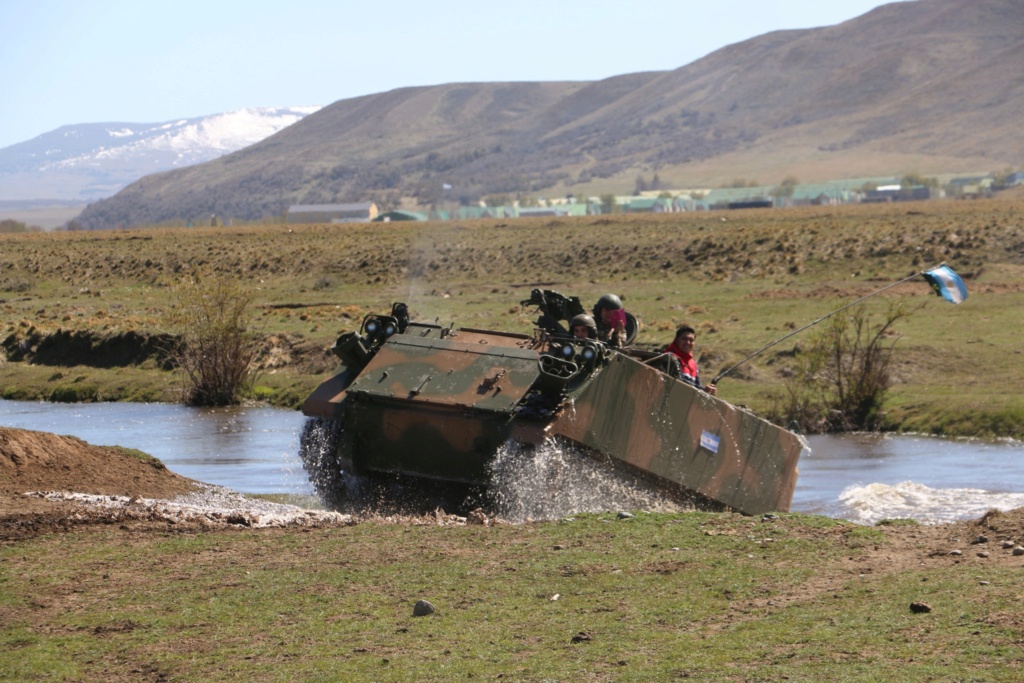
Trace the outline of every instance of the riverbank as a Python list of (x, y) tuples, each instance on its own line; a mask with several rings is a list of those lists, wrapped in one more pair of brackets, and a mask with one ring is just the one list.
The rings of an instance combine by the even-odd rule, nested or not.
[[(1024, 242), (1022, 200), (906, 204), (557, 219), (430, 224), (278, 226), (0, 235), (0, 328), (2, 397), (11, 399), (175, 401), (179, 394), (176, 378), (152, 355), (112, 365), (103, 353), (73, 354), (57, 345), (38, 358), (44, 340), (86, 335), (95, 350), (114, 339), (147, 339), (170, 333), (162, 314), (172, 303), (175, 282), (197, 271), (229, 274), (257, 290), (258, 322), (267, 341), (251, 400), (294, 408), (330, 372), (335, 359), (326, 351), (341, 332), (357, 329), (366, 313), (388, 311), (393, 301), (409, 302), (414, 317), (471, 327), (529, 332), (537, 315), (519, 303), (537, 286), (579, 296), (587, 306), (608, 290), (619, 293), (643, 325), (638, 343), (654, 347), (666, 344), (677, 324), (688, 322), (698, 329), (698, 354), (704, 376), (713, 375), (768, 343), (846, 303), (939, 262), (947, 261), (966, 279), (971, 298), (955, 308), (934, 296), (922, 278), (909, 282), (867, 302), (871, 321), (879, 321), (892, 304), (914, 311), (893, 330), (896, 380), (886, 403), (885, 429), (952, 435), (1024, 437), (1024, 367), (1017, 361), (1024, 348), (1016, 332), (1024, 321), (1024, 270), (1018, 245)], [(722, 382), (722, 397), (764, 414), (779, 400), (808, 331), (759, 356)]]
[[(25, 490), (72, 490), (144, 501), (148, 496), (189, 497), (200, 484), (184, 480), (144, 455), (35, 432), (0, 430), (0, 678), (14, 680), (235, 680), (270, 681), (333, 678), (355, 681), (484, 679), (539, 680), (937, 680), (1015, 681), (1024, 631), (1018, 577), (1024, 565), (1024, 510), (990, 514), (973, 521), (930, 526), (894, 522), (868, 527), (812, 516), (788, 514), (754, 517), (704, 512), (582, 515), (554, 522), (512, 525), (484, 517), (458, 518), (438, 513), (417, 517), (366, 517), (329, 523), (258, 529), (245, 514), (225, 515), (218, 524), (38, 496), (24, 496)], [(418, 600), (431, 602), (433, 614), (413, 617)]]

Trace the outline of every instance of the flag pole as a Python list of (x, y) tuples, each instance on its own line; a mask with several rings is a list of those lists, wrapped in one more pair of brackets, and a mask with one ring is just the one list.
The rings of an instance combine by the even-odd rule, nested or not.
[(785, 340), (849, 308), (883, 292), (913, 279), (925, 273), (922, 271), (877, 290), (835, 310), (772, 342), (751, 354), (737, 363), (719, 373), (709, 384), (715, 384), (734, 370), (760, 354)]

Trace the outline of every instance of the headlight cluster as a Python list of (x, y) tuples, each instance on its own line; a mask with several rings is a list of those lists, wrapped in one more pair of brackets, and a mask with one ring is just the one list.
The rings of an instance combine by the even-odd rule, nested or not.
[(574, 361), (578, 364), (585, 365), (593, 363), (599, 356), (600, 352), (597, 343), (591, 341), (581, 340), (575, 340), (571, 342), (564, 342), (559, 346), (552, 349), (553, 353), (565, 360), (570, 361)]
[(364, 320), (363, 329), (365, 336), (371, 339), (384, 338), (388, 338), (395, 334), (398, 330), (398, 324), (396, 320), (392, 318), (380, 316), (369, 316)]

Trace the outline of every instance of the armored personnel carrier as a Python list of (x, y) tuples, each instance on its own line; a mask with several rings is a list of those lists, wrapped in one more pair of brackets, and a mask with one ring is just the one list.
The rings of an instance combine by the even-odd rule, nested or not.
[[(358, 332), (343, 333), (332, 348), (342, 365), (305, 400), (302, 412), (335, 432), (331, 468), (355, 475), (391, 475), (487, 487), (490, 475), (489, 466), (503, 443), (541, 444), (547, 439), (566, 439), (609, 466), (625, 467), (682, 498), (702, 500), (749, 514), (788, 510), (797, 478), (797, 462), (806, 445), (801, 437), (675, 378), (667, 355), (611, 346), (599, 340), (574, 338), (563, 324), (585, 311), (577, 298), (538, 288), (521, 304), (536, 307), (540, 314), (533, 334), (508, 333), (411, 321), (407, 305), (396, 302), (389, 315), (367, 315)], [(629, 315), (627, 340), (635, 339), (638, 323)], [(319, 480), (319, 488), (341, 485), (338, 476)]]

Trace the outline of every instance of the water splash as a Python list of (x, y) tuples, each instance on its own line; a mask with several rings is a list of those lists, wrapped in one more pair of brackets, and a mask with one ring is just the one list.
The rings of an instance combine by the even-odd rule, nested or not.
[(1024, 506), (1024, 493), (1002, 493), (973, 488), (957, 488), (943, 489), (930, 487), (910, 481), (906, 481), (895, 485), (875, 483), (847, 487), (839, 496), (840, 503), (845, 507), (842, 517), (861, 524), (874, 524), (883, 519), (912, 519), (925, 524), (935, 524), (976, 518), (993, 509), (1006, 511)]
[(549, 439), (536, 448), (510, 440), (501, 447), (491, 465), (491, 482), (490, 495), (495, 515), (514, 523), (555, 519), (583, 512), (638, 510), (674, 512), (693, 508), (677, 501), (668, 494), (658, 490), (639, 477), (628, 475), (586, 454), (585, 449), (557, 439)]
[(316, 494), (327, 508), (341, 509), (344, 504), (353, 499), (358, 491), (359, 485), (343, 471), (337, 458), (337, 448), (343, 429), (342, 421), (322, 418), (310, 418), (305, 422), (300, 439), (299, 457)]
[(360, 516), (417, 515), (446, 510), (464, 513), (480, 505), (482, 498), (480, 492), (464, 484), (429, 481), (383, 473), (354, 474), (343, 469), (337, 455), (338, 445), (344, 431), (341, 421), (310, 417), (304, 425), (301, 437), (299, 454), (310, 482), (323, 505), (332, 510)]

